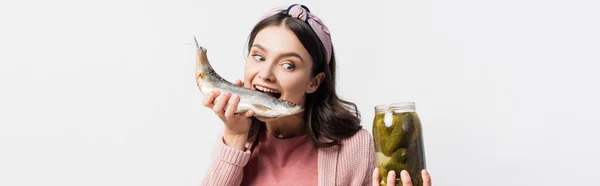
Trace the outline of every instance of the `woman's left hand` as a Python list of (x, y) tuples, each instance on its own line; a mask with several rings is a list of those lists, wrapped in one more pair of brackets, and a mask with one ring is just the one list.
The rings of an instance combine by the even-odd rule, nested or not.
[[(406, 170), (401, 171), (401, 178), (403, 186), (413, 186), (410, 176)], [(430, 176), (427, 171), (424, 168), (421, 173), (422, 175), (423, 182), (423, 186), (431, 186), (431, 180)], [(372, 185), (375, 186), (379, 186), (380, 184), (379, 172), (377, 168), (373, 171), (372, 180)], [(393, 170), (388, 172), (388, 176), (387, 177), (388, 179), (386, 183), (390, 186), (394, 186), (395, 184), (395, 179), (396, 175), (394, 171)]]

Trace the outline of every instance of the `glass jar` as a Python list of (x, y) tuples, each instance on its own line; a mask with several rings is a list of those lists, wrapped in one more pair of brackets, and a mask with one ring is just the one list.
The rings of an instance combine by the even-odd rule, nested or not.
[(394, 170), (396, 174), (396, 186), (403, 186), (400, 177), (401, 170), (407, 170), (412, 180), (413, 186), (423, 186), (421, 171), (426, 168), (421, 122), (417, 114), (414, 102), (403, 102), (401, 103), (394, 103), (375, 106), (375, 114), (372, 131), (374, 140), (376, 164), (380, 174), (381, 185), (386, 186), (388, 171)]

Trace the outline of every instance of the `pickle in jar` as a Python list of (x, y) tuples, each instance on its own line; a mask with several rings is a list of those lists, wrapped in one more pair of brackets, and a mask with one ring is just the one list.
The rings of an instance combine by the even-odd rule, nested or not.
[[(375, 143), (375, 147), (376, 151), (380, 151), (382, 145), (386, 143), (389, 136), (390, 131), (389, 130), (385, 125), (384, 118), (384, 114), (377, 114), (374, 119), (374, 123), (373, 128), (374, 128), (373, 133), (373, 137), (379, 142)], [(391, 153), (385, 152), (383, 153), (387, 156), (391, 155)]]
[(394, 152), (399, 148), (403, 147), (405, 141), (406, 135), (405, 125), (410, 125), (407, 121), (409, 117), (409, 113), (395, 113), (397, 114), (393, 114), (392, 119), (393, 117), (391, 129), (392, 131), (389, 136), (385, 142), (382, 150), (384, 150), (390, 154)]
[[(379, 170), (381, 185), (386, 185), (387, 176), (388, 172), (392, 170), (396, 172), (396, 186), (402, 186), (399, 175), (402, 170), (406, 170), (410, 174), (413, 181), (413, 186), (422, 186), (422, 179), (420, 173), (422, 169), (425, 169), (425, 164), (421, 124), (417, 114), (414, 109), (414, 103), (408, 103), (392, 104), (375, 106), (375, 117), (373, 123), (373, 134), (375, 150), (376, 165)], [(387, 119), (391, 119), (390, 127), (386, 126)], [(390, 118), (386, 118), (386, 114)]]

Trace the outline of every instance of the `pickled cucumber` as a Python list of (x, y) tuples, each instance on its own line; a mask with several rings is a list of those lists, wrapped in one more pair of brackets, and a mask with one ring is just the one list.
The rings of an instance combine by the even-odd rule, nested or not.
[(404, 123), (409, 124), (410, 123), (406, 121), (409, 121), (410, 115), (409, 113), (396, 113), (398, 114), (393, 114), (393, 123), (391, 127), (392, 128), (392, 132), (386, 140), (383, 147), (385, 151), (390, 152), (395, 152), (396, 150), (404, 145), (406, 132), (403, 125), (406, 124)]
[(380, 137), (378, 138), (380, 143), (376, 143), (376, 149), (380, 149), (382, 153), (383, 153), (387, 156), (391, 156), (391, 155), (393, 151), (390, 151), (386, 149), (388, 148), (383, 148), (381, 147), (385, 147), (388, 142), (388, 140), (390, 136), (390, 128), (385, 125), (384, 118), (385, 114), (377, 114), (375, 118), (375, 125), (376, 129), (375, 131), (379, 134), (376, 134)]
[[(374, 145), (375, 149), (380, 149), (381, 147), (380, 143), (381, 141), (385, 136), (385, 132), (383, 132), (384, 133), (383, 136), (379, 130), (379, 123), (381, 123), (383, 122), (383, 118), (379, 117), (376, 115), (374, 119), (373, 129), (375, 129), (371, 132), (373, 133), (373, 138), (375, 139), (379, 139), (377, 143), (374, 143)], [(377, 151), (379, 150), (375, 150)]]
[(416, 143), (418, 139), (419, 138), (420, 138), (422, 134), (421, 129), (422, 126), (421, 125), (420, 120), (417, 114), (415, 113), (411, 113), (409, 114), (412, 125), (411, 130), (413, 130), (411, 133), (411, 137), (412, 143)]
[(401, 148), (397, 150), (392, 154), (392, 155), (389, 161), (397, 162), (399, 163), (406, 164), (407, 160), (407, 149), (405, 148)]
[(389, 171), (394, 170), (398, 175), (403, 170), (407, 170), (407, 165), (405, 164), (400, 163), (396, 162), (390, 161), (383, 167)]

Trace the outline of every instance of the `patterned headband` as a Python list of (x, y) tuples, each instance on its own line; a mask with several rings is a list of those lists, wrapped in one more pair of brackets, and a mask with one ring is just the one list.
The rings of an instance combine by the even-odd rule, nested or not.
[(309, 25), (319, 38), (325, 49), (326, 55), (326, 63), (329, 64), (331, 59), (332, 51), (332, 45), (330, 33), (328, 29), (316, 15), (312, 14), (306, 6), (297, 4), (294, 4), (286, 8), (282, 7), (274, 8), (265, 14), (261, 19), (262, 20), (268, 17), (276, 14), (281, 12), (285, 14), (304, 21)]

